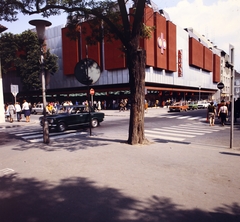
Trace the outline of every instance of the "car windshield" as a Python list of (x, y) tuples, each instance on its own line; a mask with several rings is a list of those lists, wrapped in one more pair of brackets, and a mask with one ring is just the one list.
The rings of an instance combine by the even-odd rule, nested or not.
[(59, 113), (65, 113), (72, 114), (83, 113), (87, 113), (88, 111), (87, 107), (83, 106), (61, 106), (58, 112)]

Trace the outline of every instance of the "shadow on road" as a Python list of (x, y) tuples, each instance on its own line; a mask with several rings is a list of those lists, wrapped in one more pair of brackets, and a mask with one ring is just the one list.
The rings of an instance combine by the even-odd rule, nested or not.
[(43, 222), (53, 221), (61, 222), (65, 221), (78, 222), (145, 222), (149, 221), (154, 222), (163, 221), (172, 222), (179, 221), (192, 222), (207, 221), (211, 222), (215, 221), (222, 222), (233, 222), (240, 221), (240, 206), (234, 203), (230, 206), (226, 205), (217, 208), (210, 212), (207, 212), (197, 208), (194, 209), (184, 210), (178, 205), (174, 203), (168, 198), (154, 196), (142, 202), (131, 197), (126, 196), (117, 189), (106, 187), (99, 187), (94, 182), (84, 178), (76, 177), (63, 179), (56, 185), (51, 184), (47, 181), (39, 181), (34, 178), (21, 178), (16, 174), (13, 174), (0, 177), (0, 222)]

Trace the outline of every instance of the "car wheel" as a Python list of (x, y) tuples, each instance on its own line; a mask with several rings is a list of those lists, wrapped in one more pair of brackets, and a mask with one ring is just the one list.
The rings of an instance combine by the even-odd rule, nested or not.
[(64, 122), (60, 122), (58, 125), (58, 131), (62, 132), (66, 130), (66, 124)]
[(38, 113), (34, 110), (33, 113), (35, 115)]
[(98, 120), (96, 119), (92, 119), (91, 124), (92, 128), (94, 128), (98, 126), (99, 124)]

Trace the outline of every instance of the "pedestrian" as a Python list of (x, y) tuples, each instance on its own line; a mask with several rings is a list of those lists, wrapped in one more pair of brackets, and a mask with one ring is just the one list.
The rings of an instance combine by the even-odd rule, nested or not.
[(9, 110), (8, 108), (9, 104), (7, 103), (6, 103), (4, 108), (5, 110), (5, 116), (7, 120), (8, 122), (10, 118)]
[(13, 120), (15, 111), (15, 108), (12, 102), (10, 103), (9, 104), (8, 109), (10, 117), (10, 121), (12, 124)]
[(98, 105), (97, 110), (100, 111), (101, 109), (101, 101), (98, 101)]
[(149, 112), (148, 111), (148, 102), (149, 101), (145, 100), (144, 105), (145, 113)]
[(15, 108), (17, 119), (18, 123), (21, 119), (21, 110), (22, 112), (21, 107), (18, 101), (17, 103), (16, 101)]
[(212, 126), (214, 126), (216, 113), (216, 107), (215, 107), (213, 102), (210, 102), (210, 104), (207, 109), (207, 117), (209, 121), (209, 125)]
[(220, 117), (222, 126), (224, 126), (226, 122), (226, 119), (228, 115), (228, 109), (225, 102), (223, 100), (222, 102), (222, 106), (219, 108), (218, 115)]
[(22, 112), (23, 112), (26, 119), (26, 122), (30, 122), (30, 113), (31, 115), (30, 110), (29, 103), (25, 100), (24, 99), (22, 106)]

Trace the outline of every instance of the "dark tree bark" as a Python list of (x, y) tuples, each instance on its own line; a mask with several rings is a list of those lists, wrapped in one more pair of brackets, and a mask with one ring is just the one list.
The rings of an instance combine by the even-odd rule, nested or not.
[(137, 144), (142, 144), (145, 142), (144, 125), (144, 111), (145, 89), (145, 65), (146, 57), (145, 50), (140, 49), (138, 50), (132, 49), (134, 50), (129, 50), (128, 56), (129, 74), (129, 81), (131, 93), (131, 108), (129, 124), (129, 129), (128, 144), (134, 145)]

